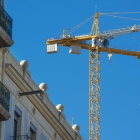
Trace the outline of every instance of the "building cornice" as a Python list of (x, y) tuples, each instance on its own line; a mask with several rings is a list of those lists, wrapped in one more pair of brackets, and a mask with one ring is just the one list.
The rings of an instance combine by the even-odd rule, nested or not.
[[(71, 136), (71, 135), (59, 121), (51, 111), (46, 105), (39, 97), (38, 95), (29, 95), (25, 97), (29, 100), (30, 100), (30, 101), (39, 112), (44, 118), (52, 127), (57, 132), (59, 136), (61, 136), (63, 140), (72, 140), (76, 139), (74, 137), (76, 136)], [(36, 89), (32, 89), (30, 86), (18, 72), (11, 64), (6, 64), (6, 67), (5, 72), (7, 75), (11, 80), (18, 88), (20, 91), (21, 92), (26, 92), (36, 90), (37, 90), (40, 88)]]

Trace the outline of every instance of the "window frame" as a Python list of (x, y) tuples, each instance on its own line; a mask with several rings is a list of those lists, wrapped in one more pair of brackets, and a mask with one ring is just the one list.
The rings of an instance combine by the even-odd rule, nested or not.
[(31, 140), (36, 140), (36, 136), (37, 132), (36, 134), (37, 130), (36, 128), (31, 122), (30, 124), (30, 136)]
[[(19, 135), (21, 135), (22, 121), (22, 111), (16, 106), (15, 105), (14, 114), (14, 127), (13, 132), (14, 140), (16, 140), (16, 137)], [(16, 124), (16, 129), (15, 127)]]

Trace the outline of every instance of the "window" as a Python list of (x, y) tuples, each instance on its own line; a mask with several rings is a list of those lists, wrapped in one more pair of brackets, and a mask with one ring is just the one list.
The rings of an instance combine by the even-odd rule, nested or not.
[(0, 0), (0, 4), (3, 8), (4, 6), (4, 0)]
[(15, 135), (14, 140), (16, 140), (17, 132), (17, 130), (18, 118), (17, 114), (15, 112), (14, 117), (14, 137)]
[(35, 127), (31, 122), (30, 127), (30, 136), (31, 140), (36, 140), (36, 128)]
[(14, 132), (14, 140), (17, 140), (17, 137), (16, 139), (17, 135), (20, 135), (21, 133), (21, 116), (22, 114), (20, 110), (15, 106), (14, 119), (14, 130), (13, 128)]

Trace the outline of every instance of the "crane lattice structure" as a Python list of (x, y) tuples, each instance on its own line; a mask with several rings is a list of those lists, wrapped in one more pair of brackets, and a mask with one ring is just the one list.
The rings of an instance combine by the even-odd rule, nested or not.
[[(100, 52), (114, 53), (117, 54), (125, 55), (134, 56), (138, 59), (140, 59), (140, 52), (131, 51), (127, 50), (117, 49), (107, 47), (107, 44), (107, 43), (108, 39), (112, 39), (116, 36), (127, 34), (140, 31), (140, 25), (135, 25), (131, 27), (127, 27), (125, 28), (107, 31), (101, 32), (99, 32), (99, 16), (103, 13), (96, 13), (94, 17), (94, 20), (90, 35), (76, 36), (71, 37), (71, 35), (64, 32), (67, 30), (64, 30), (63, 35), (63, 37), (59, 39), (48, 39), (46, 43), (50, 50), (52, 49), (53, 47), (52, 52), (48, 50), (48, 54), (49, 53), (55, 52), (55, 46), (58, 45), (69, 47), (73, 46), (77, 47), (78, 46), (83, 49), (88, 49), (90, 52), (90, 62), (89, 82), (89, 140), (100, 140)], [(102, 46), (98, 45), (98, 43), (100, 40), (104, 43), (106, 44), (106, 45)], [(82, 41), (86, 41), (88, 40), (92, 40), (92, 41), (91, 45), (88, 44)]]

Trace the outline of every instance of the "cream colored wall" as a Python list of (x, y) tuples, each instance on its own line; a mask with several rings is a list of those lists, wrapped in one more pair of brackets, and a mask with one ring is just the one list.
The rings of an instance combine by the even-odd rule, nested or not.
[[(13, 129), (12, 131), (13, 126), (13, 122), (14, 108), (15, 104), (22, 112), (23, 116), (22, 120), (22, 124), (24, 124), (26, 120), (24, 120), (24, 118), (28, 118), (28, 125), (26, 129), (24, 125), (23, 125), (21, 131), (23, 136), (26, 133), (25, 130), (30, 128), (29, 127), (30, 122), (31, 122), (36, 126), (38, 131), (37, 130), (38, 137), (37, 135), (37, 140), (41, 139), (39, 138), (41, 134), (44, 135), (50, 139), (54, 139), (54, 132), (56, 132), (55, 128), (53, 128), (49, 122), (47, 122), (38, 109), (37, 111), (36, 109), (36, 114), (34, 115), (32, 111), (33, 107), (37, 108), (36, 107), (34, 103), (34, 105), (24, 96), (20, 98), (19, 98), (18, 94), (19, 90), (21, 92), (22, 89), (19, 88), (18, 85), (14, 84), (16, 83), (15, 79), (10, 79), (10, 78), (7, 74), (11, 72), (15, 73), (18, 78), (26, 82), (31, 89), (34, 90), (39, 90), (39, 87), (31, 77), (31, 73), (28, 70), (24, 71), (23, 70), (23, 69), (17, 61), (9, 51), (7, 50), (6, 54), (5, 52), (5, 58), (2, 60), (4, 60), (5, 72), (3, 81), (5, 85), (10, 91), (12, 94), (12, 103), (13, 101), (12, 108), (12, 112), (11, 117), (12, 121), (11, 128), (11, 136), (13, 133)], [(63, 131), (65, 129), (68, 131), (65, 131), (66, 134), (61, 134), (61, 138), (57, 133), (57, 140), (67, 140), (63, 138), (63, 135), (66, 137), (70, 134), (69, 139), (71, 139), (75, 140), (75, 139), (79, 140), (83, 140), (83, 139), (80, 134), (75, 132), (68, 123), (65, 119), (65, 118), (64, 114), (59, 112), (49, 99), (49, 96), (47, 92), (44, 92), (42, 101), (44, 101), (40, 104), (44, 105), (43, 102), (45, 103), (46, 109), (49, 109), (55, 117), (60, 123), (58, 123), (60, 128), (63, 127)], [(0, 80), (2, 80), (2, 71), (1, 66), (2, 68), (2, 63), (0, 60)], [(7, 126), (6, 127), (4, 122), (3, 125), (2, 129), (5, 130)], [(0, 49), (0, 58), (2, 58), (2, 54)], [(36, 98), (37, 100), (39, 99), (37, 98)], [(29, 131), (30, 130), (26, 131), (29, 132)], [(8, 67), (11, 66), (10, 68)]]
[[(22, 123), (23, 125), (21, 127), (21, 135), (26, 135), (24, 134), (29, 133), (30, 123), (31, 123), (37, 128), (37, 132), (38, 136), (37, 134), (38, 139), (36, 140), (40, 140), (40, 131), (43, 131), (44, 133), (50, 140), (53, 139), (53, 135), (54, 131), (52, 127), (46, 122), (45, 121), (44, 119), (38, 111), (37, 110), (35, 116), (32, 111), (33, 106), (30, 102), (30, 101), (25, 98), (27, 97), (20, 97), (22, 98), (18, 99), (16, 92), (12, 92), (14, 91), (18, 91), (17, 87), (13, 84), (11, 80), (5, 75), (4, 84), (8, 86), (7, 87), (13, 95), (11, 99), (13, 103), (12, 106), (12, 112), (11, 116), (12, 122), (10, 126), (5, 126), (5, 128), (3, 134), (4, 135), (6, 133), (7, 127), (11, 127), (12, 129), (14, 126), (14, 114), (15, 106), (17, 106), (20, 110), (22, 113)], [(24, 113), (27, 112), (28, 112), (27, 115), (28, 120), (27, 131), (25, 132), (26, 129), (23, 127), (25, 127), (24, 125), (27, 120), (25, 119), (23, 118), (25, 118)], [(12, 130), (11, 133), (11, 137), (13, 134), (13, 129), (10, 130)]]

